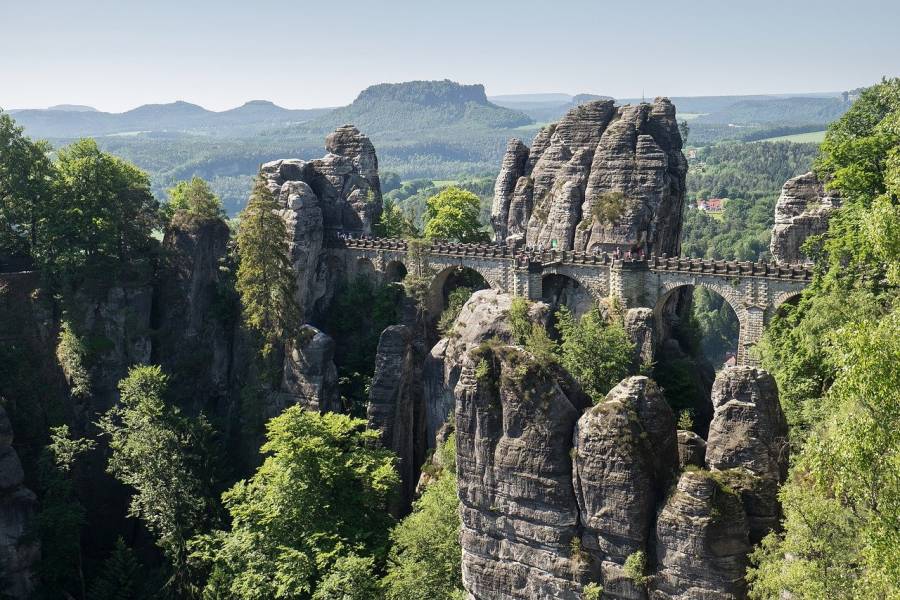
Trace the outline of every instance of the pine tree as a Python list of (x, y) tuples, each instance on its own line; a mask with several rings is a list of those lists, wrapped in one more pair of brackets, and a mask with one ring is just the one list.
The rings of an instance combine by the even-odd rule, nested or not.
[(284, 341), (288, 332), (300, 330), (300, 311), (296, 299), (296, 280), (290, 261), (285, 223), (276, 211), (279, 207), (274, 197), (261, 178), (257, 178), (247, 206), (242, 214), (237, 241), (240, 263), (237, 273), (236, 287), (241, 297), (244, 318), (247, 325), (263, 337), (262, 356), (268, 356), (280, 341)]
[(135, 600), (141, 597), (141, 589), (142, 569), (132, 549), (125, 544), (124, 540), (120, 537), (117, 541), (111, 555), (105, 562), (101, 573), (95, 580), (88, 597), (92, 600)]

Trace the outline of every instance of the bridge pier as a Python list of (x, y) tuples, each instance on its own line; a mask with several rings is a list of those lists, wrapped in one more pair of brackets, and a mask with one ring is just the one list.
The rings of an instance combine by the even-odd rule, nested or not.
[(740, 320), (740, 326), (738, 346), (736, 359), (738, 365), (758, 366), (758, 361), (753, 355), (751, 348), (757, 344), (762, 338), (765, 320), (765, 308), (758, 306), (747, 306), (745, 310), (745, 318)]

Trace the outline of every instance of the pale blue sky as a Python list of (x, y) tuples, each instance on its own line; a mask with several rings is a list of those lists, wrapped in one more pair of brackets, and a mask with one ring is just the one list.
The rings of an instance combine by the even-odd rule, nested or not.
[(900, 0), (685, 0), (681, 2), (560, 0), (543, 1), (399, 0), (233, 1), (221, 0), (0, 0), (0, 106), (7, 108), (43, 107), (60, 103), (88, 104), (103, 110), (122, 111), (144, 103), (186, 100), (220, 111), (253, 99), (268, 99), (290, 108), (345, 105), (362, 89), (372, 83), (448, 78), (467, 83), (484, 83), (489, 95), (533, 92), (600, 93), (619, 97), (777, 93), (835, 91), (871, 84), (884, 75), (900, 75)]

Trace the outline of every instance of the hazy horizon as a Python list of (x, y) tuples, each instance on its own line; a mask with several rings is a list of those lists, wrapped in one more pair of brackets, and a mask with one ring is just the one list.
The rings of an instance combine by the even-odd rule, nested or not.
[(123, 112), (144, 104), (161, 104), (181, 100), (221, 112), (253, 99), (265, 99), (292, 110), (348, 105), (362, 89), (375, 83), (441, 79), (484, 84), (489, 96), (537, 93), (596, 93), (622, 98), (636, 97), (830, 93), (872, 84), (884, 77), (900, 74), (900, 39), (891, 31), (900, 18), (900, 4), (881, 0), (859, 0), (851, 13), (836, 0), (783, 2), (762, 0), (749, 7), (704, 0), (680, 7), (654, 0), (642, 3), (640, 14), (627, 5), (572, 0), (548, 6), (538, 1), (480, 3), (470, 0), (432, 6), (404, 0), (387, 5), (350, 0), (338, 6), (313, 3), (292, 7), (268, 1), (254, 3), (161, 0), (152, 4), (100, 1), (84, 6), (53, 0), (37, 4), (6, 0), (2, 10), (7, 23), (17, 25), (0, 38), (0, 107), (7, 109), (43, 108), (61, 104), (87, 105), (106, 112)]

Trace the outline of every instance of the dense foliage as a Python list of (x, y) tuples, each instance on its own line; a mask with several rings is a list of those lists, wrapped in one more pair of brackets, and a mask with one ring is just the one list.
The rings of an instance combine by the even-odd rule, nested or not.
[(352, 553), (360, 557), (372, 557), (380, 563), (387, 557), (390, 519), (387, 509), (399, 483), (394, 456), (378, 444), (379, 432), (367, 430), (365, 421), (334, 413), (320, 415), (294, 405), (269, 422), (267, 440), (261, 450), (267, 455), (263, 464), (249, 480), (239, 482), (222, 497), (231, 517), (231, 529), (204, 536), (195, 542), (195, 559), (212, 569), (205, 593), (208, 597), (241, 599), (312, 598), (321, 580), (331, 587), (333, 572), (338, 569), (346, 578), (349, 570), (355, 571), (362, 565), (346, 563), (346, 557)]
[(204, 219), (212, 219), (221, 218), (225, 216), (221, 200), (210, 188), (206, 181), (198, 177), (193, 177), (192, 179), (178, 182), (174, 187), (168, 190), (168, 196), (169, 200), (166, 206), (167, 211), (173, 214), (180, 211), (197, 218)]
[(296, 297), (296, 280), (289, 256), (287, 233), (285, 222), (277, 212), (278, 204), (263, 180), (258, 178), (246, 208), (242, 213), (240, 227), (237, 237), (237, 244), (240, 261), (237, 273), (236, 289), (240, 295), (245, 323), (262, 338), (261, 352), (263, 356), (269, 356), (279, 343), (291, 339), (291, 332), (299, 332), (300, 312)]
[(462, 598), (460, 562), (461, 550), (459, 539), (460, 521), (455, 471), (455, 435), (451, 435), (437, 451), (437, 460), (433, 461), (432, 471), (428, 474), (431, 480), (422, 495), (413, 505), (413, 511), (394, 528), (391, 534), (393, 545), (389, 560), (388, 573), (383, 581), (386, 600), (409, 600), (423, 598), (438, 600), (452, 600)]
[(427, 238), (434, 238), (468, 243), (483, 242), (487, 241), (488, 237), (480, 220), (480, 202), (478, 197), (471, 192), (454, 187), (448, 187), (427, 200), (424, 233)]
[(172, 575), (169, 584), (174, 592), (188, 598), (196, 584), (188, 566), (188, 541), (214, 519), (216, 511), (212, 501), (212, 479), (215, 473), (212, 462), (211, 429), (205, 419), (189, 419), (166, 400), (167, 378), (159, 366), (138, 366), (131, 369), (127, 377), (120, 382), (121, 401), (101, 417), (97, 425), (107, 438), (111, 454), (108, 463), (108, 472), (134, 490), (130, 503), (129, 515), (140, 518), (172, 566)]
[(827, 234), (807, 242), (817, 258), (818, 274), (797, 306), (788, 306), (767, 331), (760, 349), (763, 363), (777, 378), (795, 449), (789, 480), (780, 492), (785, 514), (784, 533), (770, 535), (755, 554), (756, 569), (750, 573), (756, 598), (781, 598), (786, 592), (797, 598), (900, 598), (900, 462), (900, 414), (898, 373), (900, 317), (900, 282), (896, 266), (900, 261), (900, 80), (893, 78), (864, 91), (845, 116), (829, 129), (816, 167), (842, 197), (845, 205), (832, 217)]

